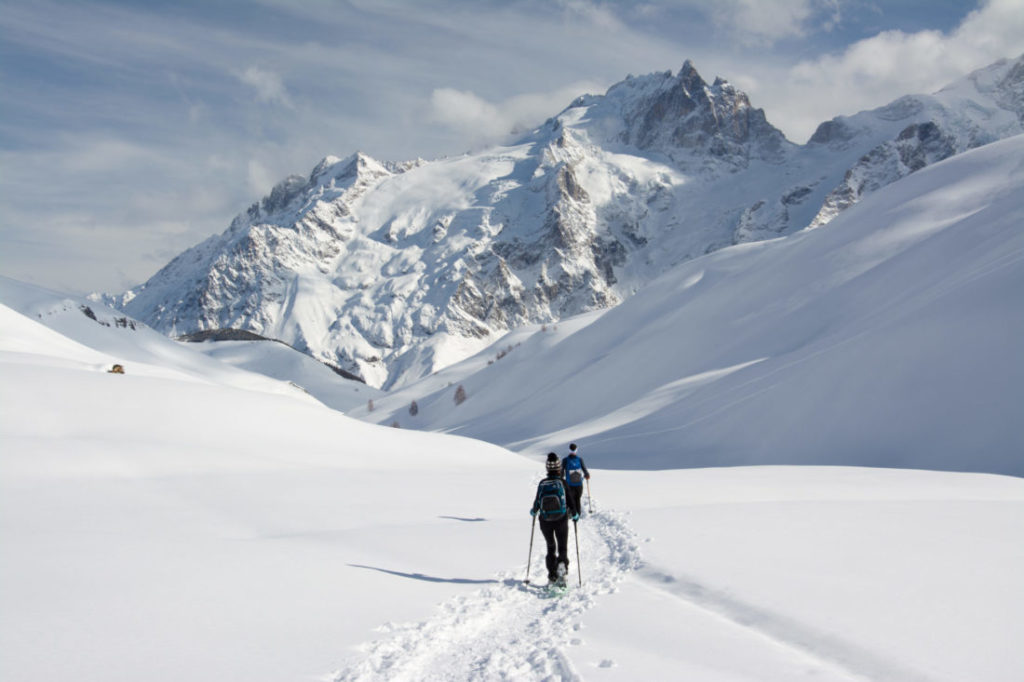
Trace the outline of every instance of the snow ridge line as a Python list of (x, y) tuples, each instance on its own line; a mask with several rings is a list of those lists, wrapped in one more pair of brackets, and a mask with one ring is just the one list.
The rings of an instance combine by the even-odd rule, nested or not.
[[(440, 605), (434, 617), (421, 623), (387, 624), (378, 629), (386, 636), (360, 646), (362, 656), (334, 674), (334, 682), (365, 682), (371, 680), (457, 680), (480, 681), (505, 679), (582, 680), (566, 648), (580, 644), (581, 615), (594, 604), (597, 596), (614, 592), (625, 574), (642, 566), (638, 541), (621, 514), (599, 510), (578, 522), (581, 567), (584, 581), (582, 588), (576, 586), (575, 542), (570, 528), (570, 590), (564, 597), (545, 599), (546, 588), (521, 583), (525, 568), (499, 574), (501, 584), (449, 599)], [(543, 552), (534, 552), (532, 564), (543, 575)]]
[(929, 678), (861, 647), (784, 615), (746, 602), (728, 593), (714, 589), (688, 577), (669, 574), (646, 564), (637, 573), (638, 578), (673, 597), (680, 599), (823, 663), (830, 665), (856, 677), (878, 682), (929, 682)]

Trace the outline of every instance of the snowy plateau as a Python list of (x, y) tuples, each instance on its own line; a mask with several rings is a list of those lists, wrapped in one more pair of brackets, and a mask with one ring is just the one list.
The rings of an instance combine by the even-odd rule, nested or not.
[[(0, 277), (0, 680), (160, 681), (587, 680), (1018, 682), (1024, 673), (1024, 201), (1021, 60), (996, 64), (945, 90), (825, 124), (803, 148), (787, 142), (726, 82), (705, 84), (693, 69), (627, 80), (602, 97), (583, 98), (518, 145), (455, 159), (390, 166), (362, 156), (324, 162), (311, 177), (287, 181), (220, 235), (188, 252), (113, 307)], [(544, 573), (540, 534), (532, 546), (529, 510), (546, 451), (564, 453), (576, 441), (592, 473), (583, 516), (570, 530), (570, 590), (553, 600), (523, 580)], [(227, 332), (234, 340), (181, 343), (168, 335), (241, 328), (290, 345)], [(329, 366), (361, 375), (368, 383), (345, 379)]]

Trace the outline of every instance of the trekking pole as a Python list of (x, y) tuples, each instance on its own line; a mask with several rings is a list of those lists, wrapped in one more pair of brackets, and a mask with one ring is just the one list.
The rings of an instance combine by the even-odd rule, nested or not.
[(592, 495), (590, 490), (589, 481), (589, 477), (586, 480), (587, 487), (588, 501), (588, 510), (590, 514), (593, 514), (592, 503)]
[(579, 550), (578, 529), (577, 521), (574, 520), (574, 532), (576, 543), (577, 565), (578, 569), (579, 581), (579, 586), (582, 587), (582, 575), (581, 570)]
[(525, 584), (529, 584), (529, 577), (530, 565), (532, 557), (532, 548), (534, 537), (534, 533), (536, 525), (536, 516), (532, 516), (533, 521), (531, 525), (530, 546), (527, 565), (526, 576), (523, 581)]

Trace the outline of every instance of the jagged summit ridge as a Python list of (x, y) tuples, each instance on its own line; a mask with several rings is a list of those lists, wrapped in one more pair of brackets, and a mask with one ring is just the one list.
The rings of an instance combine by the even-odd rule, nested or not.
[(864, 193), (949, 154), (1021, 131), (1020, 59), (993, 66), (933, 96), (903, 98), (884, 108), (826, 122), (805, 147), (789, 142), (742, 93), (720, 77), (708, 85), (689, 61), (678, 71), (629, 78), (600, 95), (584, 96), (517, 143), (472, 154), (426, 162), (386, 163), (359, 152), (345, 158), (325, 157), (308, 176), (291, 176), (235, 219), (228, 229), (178, 256), (142, 286), (125, 293), (118, 302), (128, 313), (173, 336), (224, 327), (242, 329), (280, 340), (383, 388), (395, 386), (462, 359), (509, 329), (612, 306), (680, 262), (735, 243), (770, 238), (825, 221)]
[(710, 85), (703, 79), (692, 62), (688, 59), (676, 75), (670, 71), (629, 78), (611, 87), (604, 96), (583, 96), (557, 118), (559, 123), (585, 130), (592, 142), (605, 145), (622, 145), (630, 149), (665, 154), (681, 169), (711, 171), (719, 161), (726, 170), (744, 169), (752, 159), (779, 162), (790, 145), (782, 133), (768, 122), (763, 111), (752, 106), (747, 95), (720, 77)]
[(639, 149), (667, 150), (674, 160), (681, 161), (681, 150), (699, 154), (706, 153), (715, 158), (725, 158), (745, 167), (752, 156), (765, 160), (779, 160), (779, 155), (786, 142), (784, 135), (768, 123), (763, 110), (752, 107), (747, 95), (719, 77), (709, 86), (699, 74), (691, 62), (687, 61), (675, 77), (667, 73), (660, 87), (646, 97), (625, 99), (623, 110), (626, 126), (622, 141)]

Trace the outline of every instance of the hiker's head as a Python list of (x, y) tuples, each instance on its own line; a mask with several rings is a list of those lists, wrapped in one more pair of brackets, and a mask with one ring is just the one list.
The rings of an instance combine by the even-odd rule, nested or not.
[(573, 453), (575, 453), (577, 449), (577, 444), (573, 443), (572, 442), (569, 446), (569, 450)]
[(561, 475), (561, 463), (558, 457), (555, 453), (552, 452), (547, 455), (546, 466), (548, 474)]

